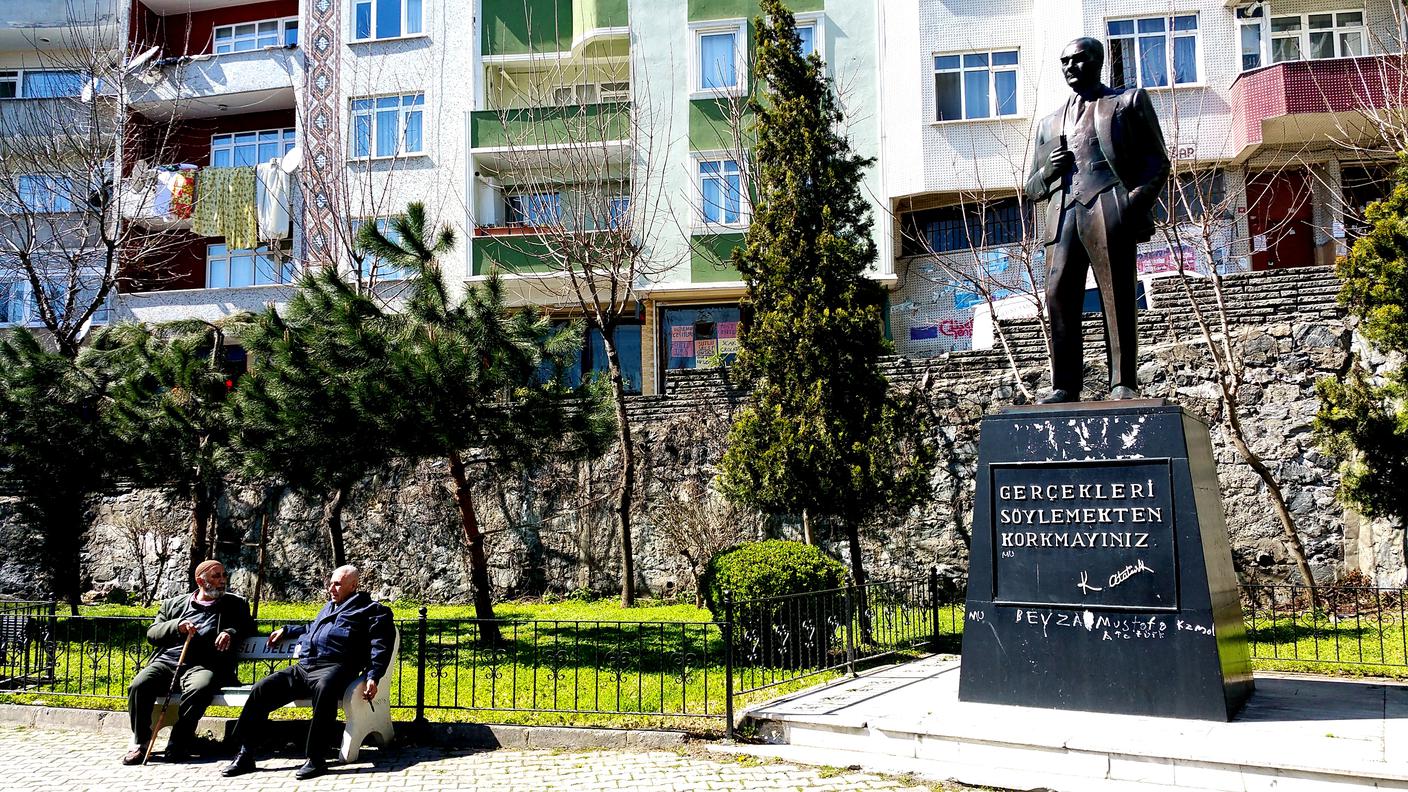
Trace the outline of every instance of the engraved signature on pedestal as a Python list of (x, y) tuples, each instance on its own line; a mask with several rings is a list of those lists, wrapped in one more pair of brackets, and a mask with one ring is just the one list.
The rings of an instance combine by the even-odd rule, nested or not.
[[(1109, 576), (1107, 580), (1107, 588), (1113, 588), (1122, 584), (1140, 573), (1154, 574), (1155, 570), (1146, 565), (1142, 559), (1136, 559), (1134, 563), (1126, 565), (1123, 569)], [(1101, 591), (1105, 588), (1089, 584), (1089, 575), (1088, 571), (1082, 571), (1076, 586), (1084, 594)]]

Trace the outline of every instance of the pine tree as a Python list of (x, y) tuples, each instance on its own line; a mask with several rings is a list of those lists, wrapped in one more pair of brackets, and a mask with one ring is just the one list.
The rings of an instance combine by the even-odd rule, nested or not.
[(382, 328), (388, 320), (376, 302), (329, 268), (303, 277), (282, 316), (270, 307), (242, 337), (257, 366), (242, 380), (232, 403), (247, 474), (281, 482), (308, 498), (322, 501), (322, 529), (327, 538), (332, 568), (347, 564), (342, 514), (355, 484), (387, 464), (391, 452), (379, 413), (386, 405), (375, 402), (384, 372), (387, 340)]
[(878, 361), (887, 348), (880, 311), (881, 289), (864, 275), (876, 259), (869, 208), (860, 190), (862, 176), (873, 161), (855, 154), (841, 130), (844, 115), (819, 57), (802, 58), (793, 15), (777, 0), (762, 0), (765, 19), (756, 20), (756, 66), (763, 94), (749, 104), (755, 117), (752, 222), (734, 260), (748, 287), (736, 374), (753, 386), (752, 397), (733, 425), (724, 462), (724, 487), (733, 499), (768, 511), (834, 518), (845, 529), (855, 584), (866, 581), (859, 536), (862, 525), (888, 510), (904, 511), (926, 492), (932, 450), (923, 438), (925, 427), (915, 423), (924, 413), (890, 395)]
[(502, 470), (528, 468), (549, 456), (564, 458), (598, 453), (614, 428), (607, 396), (599, 386), (574, 395), (553, 379), (539, 375), (545, 365), (564, 366), (582, 343), (579, 323), (557, 329), (545, 315), (507, 311), (502, 285), (496, 277), (456, 298), (448, 290), (436, 258), (453, 246), (453, 233), (429, 227), (422, 205), (413, 202), (405, 214), (391, 218), (391, 238), (371, 224), (363, 226), (359, 243), (371, 254), (414, 273), (411, 295), (403, 312), (394, 318), (387, 353), (387, 371), (379, 382), (385, 402), (394, 405), (384, 412), (386, 429), (397, 453), (412, 459), (446, 459), (468, 560), (481, 641), (495, 644), (501, 639), (494, 618), (485, 541), (473, 495), (472, 466)]
[(114, 435), (124, 445), (122, 477), (140, 485), (172, 489), (185, 498), (191, 509), (188, 573), (193, 578), (196, 565), (214, 556), (215, 532), (213, 528), (215, 505), (225, 486), (225, 474), (230, 468), (230, 423), (225, 405), (230, 391), (223, 368), (225, 336), (220, 326), (200, 321), (184, 321), (155, 326), (126, 323), (104, 329), (81, 355), (86, 365), (103, 368), (112, 383), (109, 408), (104, 412)]
[[(1325, 378), (1316, 383), (1321, 405), (1313, 426), (1322, 447), (1340, 460), (1339, 498), (1368, 516), (1404, 520), (1408, 515), (1408, 369), (1401, 364), (1377, 378), (1371, 377), (1357, 358), (1346, 381)], [(1399, 166), (1391, 194), (1369, 206), (1365, 215), (1371, 230), (1354, 244), (1349, 256), (1335, 268), (1343, 283), (1338, 300), (1358, 322), (1357, 331), (1378, 351), (1401, 360), (1408, 350), (1408, 159)]]
[(10, 489), (20, 497), (18, 507), (35, 539), (25, 545), (46, 572), (47, 583), (54, 596), (66, 598), (76, 616), (81, 594), (81, 553), (88, 530), (87, 500), (109, 482), (109, 462), (117, 447), (100, 413), (108, 387), (98, 372), (87, 370), (65, 355), (50, 351), (28, 330), (19, 327), (0, 339), (0, 468)]

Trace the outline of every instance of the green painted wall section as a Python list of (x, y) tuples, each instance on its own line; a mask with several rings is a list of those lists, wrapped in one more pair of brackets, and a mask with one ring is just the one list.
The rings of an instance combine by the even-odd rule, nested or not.
[[(690, 100), (689, 115), (689, 138), (691, 150), (697, 151), (727, 150), (736, 148), (731, 125), (725, 111), (727, 100), (705, 99)], [(745, 110), (743, 122), (746, 128), (752, 122), (751, 113)]]
[(742, 279), (737, 270), (730, 262), (731, 251), (743, 242), (743, 232), (693, 237), (691, 256), (691, 282), (700, 283), (735, 281)]
[(474, 237), (472, 249), (472, 276), (486, 275), (492, 266), (509, 273), (541, 273), (553, 271), (556, 267), (542, 254), (534, 251), (546, 251), (546, 244), (541, 240), (529, 235), (508, 238)]
[[(758, 0), (688, 0), (688, 21), (745, 17), (750, 18), (760, 15)], [(785, 5), (794, 13), (814, 12), (824, 10), (826, 0), (792, 0)]]
[(471, 148), (520, 147), (574, 143), (589, 145), (608, 140), (624, 140), (630, 137), (630, 102), (618, 102), (566, 107), (551, 107), (500, 111), (492, 110), (471, 112)]
[(628, 0), (576, 0), (574, 8), (574, 31), (577, 36), (581, 36), (589, 31), (604, 28), (615, 28), (627, 26), (629, 18), (628, 8), (629, 4)]
[(573, 0), (482, 0), (481, 47), (483, 55), (525, 54), (531, 52), (556, 52), (570, 49), (573, 33)]

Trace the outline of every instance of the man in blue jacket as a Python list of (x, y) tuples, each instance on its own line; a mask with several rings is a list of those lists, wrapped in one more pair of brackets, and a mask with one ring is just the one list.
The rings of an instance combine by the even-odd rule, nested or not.
[(363, 696), (369, 701), (376, 696), (378, 683), (387, 672), (396, 639), (392, 611), (359, 590), (359, 571), (353, 566), (343, 566), (333, 572), (327, 590), (329, 601), (310, 625), (291, 625), (275, 630), (267, 640), (271, 647), (287, 637), (298, 640), (298, 664), (267, 675), (254, 685), (235, 728), (240, 748), (235, 760), (221, 771), (225, 777), (241, 775), (255, 770), (255, 751), (273, 710), (299, 698), (312, 698), (313, 714), (305, 746), (307, 760), (294, 776), (300, 780), (316, 777), (326, 772), (325, 756), (334, 736), (340, 699), (350, 684), (362, 677), (366, 680)]

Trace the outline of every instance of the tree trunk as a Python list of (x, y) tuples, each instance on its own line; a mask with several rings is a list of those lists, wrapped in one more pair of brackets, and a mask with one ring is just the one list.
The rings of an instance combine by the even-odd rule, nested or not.
[(635, 580), (633, 552), (630, 523), (635, 473), (635, 459), (630, 427), (627, 415), (622, 373), (613, 328), (602, 334), (609, 365), (609, 375), (618, 427), (618, 444), (622, 462), (615, 507), (619, 532), (621, 559), (621, 606), (625, 608), (633, 607), (635, 603), (634, 584)]
[(492, 605), (492, 594), (484, 545), (484, 536), (479, 527), (473, 502), (471, 486), (466, 477), (464, 464), (458, 452), (452, 452), (448, 457), (450, 472), (455, 488), (455, 500), (460, 515), (462, 532), (468, 555), (475, 611), (481, 642), (487, 645), (495, 645), (502, 642)]
[(265, 488), (265, 509), (261, 514), (255, 582), (251, 600), (252, 617), (257, 619), (261, 598), (261, 593), (265, 575), (267, 554), (267, 549), (270, 526), (276, 515), (282, 498), (282, 488), (273, 486)]
[(852, 575), (856, 593), (854, 599), (860, 634), (859, 644), (869, 644), (872, 640), (872, 631), (868, 605), (868, 595), (865, 586), (867, 578), (864, 570), (858, 523), (848, 518), (844, 523), (848, 541)]
[(808, 508), (803, 508), (801, 513), (803, 533), (803, 540), (808, 545), (816, 545), (817, 543), (814, 530)]
[(209, 532), (210, 517), (212, 509), (209, 493), (198, 484), (192, 487), (191, 502), (192, 510), (190, 552), (187, 579), (188, 583), (194, 581), (196, 566), (211, 557), (211, 546)]
[(329, 541), (334, 570), (347, 564), (342, 516), (344, 508), (350, 492), (350, 485), (344, 484), (339, 486), (332, 492), (329, 500), (325, 502), (323, 516), (323, 526)]

